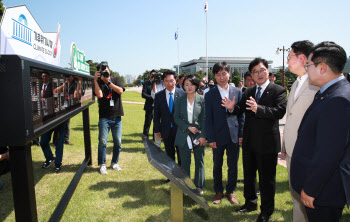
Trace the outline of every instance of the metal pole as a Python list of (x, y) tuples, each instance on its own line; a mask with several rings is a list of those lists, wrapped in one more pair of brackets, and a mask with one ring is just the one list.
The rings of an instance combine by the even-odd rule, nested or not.
[(284, 55), (285, 49), (283, 45), (283, 63), (282, 78), (282, 87), (285, 87), (285, 75), (284, 60)]
[(170, 183), (171, 197), (171, 214), (172, 222), (183, 222), (183, 194), (182, 190), (178, 187), (171, 181)]
[(208, 82), (208, 68), (209, 70), (208, 63), (208, 44), (207, 29), (207, 11), (206, 14), (206, 77)]
[[(177, 38), (177, 42), (178, 54), (178, 77), (179, 75), (179, 41), (178, 37)], [(179, 36), (178, 33), (179, 35), (178, 31), (178, 27), (177, 29), (177, 36), (178, 36)]]
[(12, 147), (9, 149), (11, 161), (10, 162), (13, 194), (15, 214), (16, 221), (28, 221), (32, 222), (37, 221), (37, 213), (35, 193), (34, 182), (33, 169), (31, 151), (31, 146), (29, 143), (24, 146)]
[(89, 112), (89, 108), (86, 108), (82, 113), (83, 117), (83, 121), (84, 137), (85, 156), (85, 159), (88, 160), (88, 163), (87, 163), (89, 166), (92, 165), (91, 145), (90, 125)]

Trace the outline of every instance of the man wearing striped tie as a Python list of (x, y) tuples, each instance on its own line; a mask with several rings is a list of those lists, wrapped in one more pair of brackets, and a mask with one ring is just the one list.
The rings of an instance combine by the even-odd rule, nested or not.
[(261, 212), (257, 220), (259, 222), (267, 222), (274, 211), (274, 204), (276, 177), (277, 154), (281, 151), (281, 147), (279, 127), (279, 119), (283, 118), (286, 111), (287, 100), (286, 95), (286, 90), (282, 87), (269, 81), (269, 77), (268, 62), (264, 59), (260, 58), (256, 58), (249, 64), (249, 70), (252, 75), (254, 81), (258, 85), (246, 89), (242, 99), (235, 106), (235, 99), (222, 99), (223, 106), (227, 108), (232, 115), (240, 115), (245, 112), (245, 121), (243, 135), (242, 151), (243, 155), (244, 182), (244, 190), (245, 204), (236, 210), (236, 212), (244, 213), (257, 210), (256, 179), (256, 172), (258, 169), (259, 177), (259, 183), (261, 198)]

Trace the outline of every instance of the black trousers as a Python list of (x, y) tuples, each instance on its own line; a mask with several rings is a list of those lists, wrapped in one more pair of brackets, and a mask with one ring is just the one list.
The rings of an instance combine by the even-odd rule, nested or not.
[(143, 131), (143, 134), (147, 136), (147, 137), (149, 136), (149, 132), (150, 126), (152, 122), (153, 116), (153, 111), (152, 109), (150, 110), (145, 110), (145, 119)]
[(305, 208), (309, 222), (331, 222), (329, 221), (335, 222), (339, 222), (342, 220), (341, 219), (343, 208), (330, 207), (324, 206), (319, 206), (315, 204), (314, 205), (315, 209), (313, 209), (306, 207)]
[(271, 215), (274, 211), (274, 204), (276, 181), (276, 172), (277, 158), (277, 154), (261, 154), (249, 151), (243, 150), (243, 159), (244, 181), (244, 194), (245, 200), (248, 205), (252, 202), (255, 203), (257, 202), (256, 187), (256, 172), (258, 169), (259, 179), (259, 184), (261, 200), (261, 213), (264, 214)]
[(165, 148), (166, 154), (172, 159), (176, 162), (175, 159), (175, 150), (176, 150), (178, 162), (178, 165), (182, 166), (181, 165), (181, 161), (179, 152), (179, 148), (178, 147), (174, 145), (176, 134), (176, 130), (172, 127), (169, 136), (166, 138), (162, 137)]

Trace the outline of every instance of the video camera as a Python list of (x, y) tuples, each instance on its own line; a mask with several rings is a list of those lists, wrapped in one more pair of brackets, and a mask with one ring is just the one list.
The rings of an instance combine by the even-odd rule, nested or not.
[(103, 60), (100, 64), (101, 71), (100, 72), (101, 76), (105, 77), (103, 78), (107, 78), (109, 77), (109, 73), (106, 71), (106, 67), (108, 67), (108, 62), (104, 61)]
[(161, 73), (154, 73), (153, 76), (154, 77), (153, 82), (156, 82), (154, 83), (159, 84), (161, 82), (163, 74)]

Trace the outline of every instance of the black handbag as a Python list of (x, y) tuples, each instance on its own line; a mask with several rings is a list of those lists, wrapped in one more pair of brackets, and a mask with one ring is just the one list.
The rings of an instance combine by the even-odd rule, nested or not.
[(200, 138), (201, 131), (199, 131), (195, 134), (194, 134), (190, 132), (189, 135), (190, 138), (192, 143), (192, 147), (195, 148), (200, 146), (200, 143), (198, 139)]

